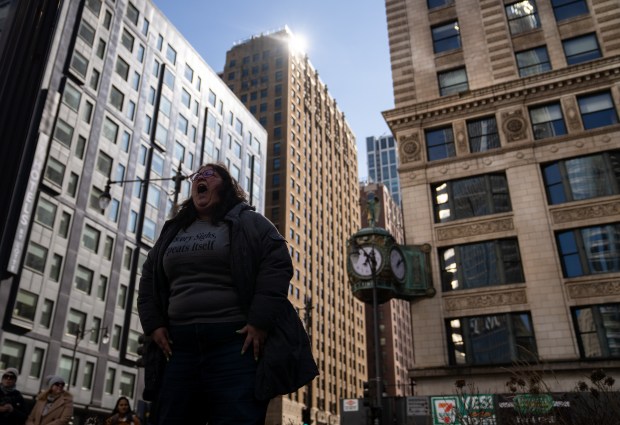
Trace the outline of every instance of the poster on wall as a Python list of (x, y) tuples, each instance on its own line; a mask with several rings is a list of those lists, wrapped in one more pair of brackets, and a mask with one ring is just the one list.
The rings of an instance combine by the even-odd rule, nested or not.
[(491, 394), (476, 394), (474, 395), (431, 397), (431, 401), (433, 412), (433, 425), (448, 424), (497, 425), (494, 407), (494, 396)]
[(457, 414), (458, 406), (458, 397), (454, 396), (444, 396), (442, 397), (431, 397), (431, 400), (433, 425), (458, 424)]

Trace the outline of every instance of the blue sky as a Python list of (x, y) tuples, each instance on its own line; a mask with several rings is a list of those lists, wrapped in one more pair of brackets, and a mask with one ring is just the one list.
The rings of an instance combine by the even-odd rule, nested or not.
[(234, 0), (226, 1), (192, 0), (153, 0), (156, 5), (217, 73), (223, 70), (226, 52), (236, 42), (260, 33), (288, 26), (297, 35), (306, 39), (306, 51), (312, 64), (345, 115), (348, 123), (356, 137), (358, 148), (359, 175), (361, 180), (367, 177), (365, 138), (372, 135), (377, 136), (390, 132), (380, 112), (393, 108), (393, 100), (385, 8), (383, 0)]

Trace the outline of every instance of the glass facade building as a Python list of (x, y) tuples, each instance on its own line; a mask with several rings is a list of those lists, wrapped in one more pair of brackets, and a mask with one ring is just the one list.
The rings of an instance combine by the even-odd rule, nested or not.
[(369, 182), (383, 183), (387, 187), (395, 202), (399, 207), (401, 203), (400, 185), (398, 171), (398, 147), (393, 136), (387, 136), (385, 135), (380, 137), (370, 136), (366, 138), (366, 146), (368, 161), (368, 174)]
[[(136, 310), (136, 291), (141, 265), (167, 217), (174, 213), (175, 205), (189, 197), (190, 181), (173, 182), (174, 175), (188, 176), (203, 163), (218, 161), (227, 165), (258, 211), (264, 212), (267, 133), (263, 127), (157, 8), (147, 1), (88, 0), (62, 3), (44, 78), (40, 88), (44, 116), (34, 124), (37, 130), (36, 152), (28, 176), (28, 186), (6, 276), (0, 286), (1, 314), (4, 319), (0, 333), (0, 370), (12, 366), (20, 370), (20, 389), (27, 397), (36, 395), (49, 375), (60, 374), (72, 389), (78, 419), (86, 406), (111, 411), (119, 395), (128, 396), (134, 406), (142, 394), (142, 371), (136, 367), (138, 338), (142, 332)], [(109, 188), (110, 204), (103, 210), (98, 200)]]

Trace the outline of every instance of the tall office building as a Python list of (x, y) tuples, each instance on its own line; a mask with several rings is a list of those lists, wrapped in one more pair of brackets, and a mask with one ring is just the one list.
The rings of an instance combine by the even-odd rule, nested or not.
[[(134, 362), (141, 329), (137, 315), (135, 291), (142, 262), (173, 207), (176, 171), (186, 177), (202, 163), (219, 160), (226, 163), (259, 211), (263, 212), (267, 132), (173, 26), (150, 2), (119, 0), (62, 1), (42, 82), (38, 88), (42, 116), (34, 124), (36, 150), (26, 178), (26, 195), (20, 207), (20, 219), (0, 289), (2, 325), (0, 332), (0, 369), (15, 367), (20, 371), (19, 388), (27, 396), (33, 396), (46, 384), (45, 377), (52, 374), (62, 375), (72, 390), (78, 419), (87, 411), (110, 411), (120, 394), (130, 397), (134, 406), (141, 396), (142, 380)], [(190, 182), (178, 180), (179, 202), (189, 195)], [(110, 205), (104, 210), (98, 203), (109, 181)]]
[(383, 135), (379, 137), (372, 136), (366, 137), (366, 142), (368, 165), (368, 174), (369, 182), (383, 183), (388, 189), (397, 205), (401, 206), (400, 182), (397, 168), (398, 166), (398, 150), (397, 145), (392, 135)]
[(412, 303), (415, 365), (409, 372), (421, 394), (452, 394), (456, 378), (465, 378), (482, 390), (505, 392), (512, 364), (547, 370), (551, 391), (568, 391), (591, 370), (599, 367), (617, 378), (620, 368), (617, 330), (620, 326), (620, 220), (620, 130), (618, 111), (620, 104), (620, 17), (617, 0), (576, 1), (532, 0), (498, 2), (489, 0), (386, 0), (391, 55), (395, 108), (383, 114), (398, 142), (407, 243), (432, 245), (431, 265), (436, 296)]
[[(408, 301), (394, 299), (379, 305), (379, 335), (381, 376), (386, 392), (390, 396), (404, 396), (413, 394), (412, 382), (408, 376), (409, 369), (414, 366), (412, 330), (410, 305)], [(360, 184), (360, 202), (362, 218), (362, 229), (369, 226), (367, 208), (369, 198), (375, 198), (381, 207), (374, 226), (388, 230), (398, 244), (404, 244), (404, 234), (402, 210), (384, 184), (380, 183)], [(374, 318), (372, 304), (366, 304), (367, 346), (368, 360), (367, 364), (369, 380), (375, 378)]]
[(351, 295), (346, 274), (346, 241), (359, 227), (357, 156), (355, 138), (337, 105), (306, 55), (296, 48), (295, 37), (288, 28), (258, 35), (236, 44), (228, 51), (223, 79), (268, 131), (265, 208), (266, 214), (276, 225), (288, 241), (295, 268), (295, 275), (290, 287), (290, 299), (306, 318), (313, 349), (321, 374), (311, 385), (293, 395), (272, 402), (268, 423), (297, 422), (303, 405), (312, 407), (311, 418), (318, 424), (337, 423), (340, 399), (360, 397), (366, 376), (364, 306)]

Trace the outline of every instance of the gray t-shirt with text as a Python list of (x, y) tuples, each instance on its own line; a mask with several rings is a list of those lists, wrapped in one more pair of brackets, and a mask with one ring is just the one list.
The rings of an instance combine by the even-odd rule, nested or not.
[(230, 249), (229, 230), (226, 224), (214, 225), (209, 222), (197, 220), (185, 230), (181, 229), (166, 250), (163, 261), (164, 269), (170, 283), (170, 302), (168, 311), (171, 324), (214, 323), (245, 321), (246, 319), (241, 310), (239, 300), (233, 285), (230, 267)]

